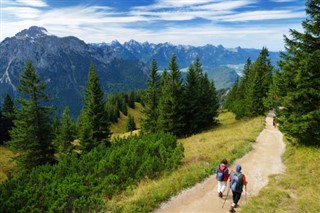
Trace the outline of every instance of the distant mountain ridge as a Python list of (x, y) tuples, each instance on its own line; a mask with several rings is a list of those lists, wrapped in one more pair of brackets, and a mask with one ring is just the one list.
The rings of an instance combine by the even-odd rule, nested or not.
[[(152, 59), (156, 59), (159, 69), (161, 70), (167, 67), (172, 55), (176, 54), (179, 67), (181, 70), (185, 70), (192, 64), (198, 56), (203, 66), (204, 71), (208, 72), (210, 78), (214, 80), (217, 88), (225, 88), (231, 86), (241, 72), (244, 65), (248, 57), (255, 61), (261, 51), (258, 49), (251, 49), (238, 47), (236, 48), (225, 48), (221, 45), (216, 46), (208, 44), (204, 46), (178, 45), (174, 45), (167, 42), (158, 44), (146, 42), (141, 43), (134, 40), (131, 40), (122, 44), (115, 40), (110, 43), (104, 43), (90, 44), (100, 48), (112, 48), (119, 57), (127, 59), (138, 59), (144, 62), (149, 67), (151, 64)], [(271, 60), (275, 66), (279, 58), (279, 52), (269, 52)]]
[[(185, 77), (185, 72), (189, 66), (195, 59), (198, 55), (203, 66), (203, 70), (209, 74), (209, 78), (214, 79), (217, 89), (230, 87), (241, 73), (242, 67), (248, 57), (255, 61), (261, 50), (255, 49), (247, 49), (239, 47), (231, 49), (225, 48), (221, 45), (218, 46), (210, 45), (201, 46), (197, 47), (189, 45), (175, 45), (168, 43), (155, 44), (147, 42), (141, 43), (131, 40), (122, 44), (118, 42), (89, 44), (73, 36), (63, 37), (59, 37), (49, 34), (45, 28), (34, 26), (17, 33), (14, 37), (7, 38), (0, 43), (0, 105), (3, 100), (6, 93), (16, 96), (19, 75), (25, 65), (27, 58), (32, 61), (36, 71), (47, 84), (48, 92), (53, 99), (53, 103), (60, 111), (65, 106), (69, 106), (74, 115), (78, 115), (83, 103), (83, 91), (86, 85), (88, 70), (91, 63), (95, 64), (102, 88), (106, 93), (146, 88), (146, 82), (148, 75), (148, 69), (153, 58), (157, 60), (158, 66), (160, 71), (167, 67), (173, 54), (176, 54), (179, 67)], [(270, 57), (274, 64), (279, 58), (278, 52), (270, 52)]]
[(45, 81), (47, 85), (48, 92), (53, 99), (53, 104), (61, 110), (65, 106), (70, 106), (72, 112), (76, 115), (79, 113), (83, 103), (83, 91), (86, 85), (89, 67), (91, 63), (95, 64), (102, 88), (107, 93), (118, 91), (125, 91), (145, 88), (148, 75), (148, 68), (140, 61), (136, 59), (126, 59), (118, 57), (115, 51), (111, 48), (106, 48), (102, 49), (87, 44), (81, 40), (72, 36), (60, 38), (53, 35), (49, 35), (46, 29), (39, 27), (30, 27), (29, 29), (21, 31), (13, 37), (5, 39), (0, 45), (0, 97), (1, 101), (7, 92), (14, 96), (17, 94), (16, 88), (18, 84), (19, 75), (26, 63), (27, 59), (31, 60), (37, 73), (40, 75), (41, 79)]

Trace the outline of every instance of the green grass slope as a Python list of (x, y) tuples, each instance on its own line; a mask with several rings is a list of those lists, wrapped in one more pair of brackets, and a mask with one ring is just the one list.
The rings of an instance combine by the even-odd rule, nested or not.
[[(122, 113), (120, 113), (120, 118), (119, 118), (117, 123), (112, 123), (110, 127), (112, 134), (113, 132), (112, 137), (115, 137), (120, 136), (118, 137), (124, 136), (122, 135), (126, 133), (126, 127), (128, 116), (126, 116)], [(142, 110), (143, 108), (141, 104), (136, 102), (135, 105), (135, 109), (133, 109), (128, 107), (128, 115), (131, 114), (129, 115), (133, 116), (137, 127), (137, 129), (140, 129), (141, 128), (141, 124)]]
[(229, 113), (222, 113), (219, 118), (221, 125), (213, 129), (207, 131), (184, 139), (180, 139), (179, 142), (182, 143), (185, 149), (185, 157), (182, 166), (172, 173), (166, 175), (156, 180), (144, 180), (136, 187), (128, 190), (118, 196), (106, 201), (109, 209), (113, 212), (149, 212), (158, 207), (160, 203), (168, 199), (173, 195), (175, 195), (185, 188), (189, 187), (195, 184), (211, 174), (221, 160), (226, 157), (231, 162), (247, 153), (251, 148), (252, 143), (263, 128), (264, 122), (264, 117), (260, 117), (241, 121), (236, 121), (233, 114)]

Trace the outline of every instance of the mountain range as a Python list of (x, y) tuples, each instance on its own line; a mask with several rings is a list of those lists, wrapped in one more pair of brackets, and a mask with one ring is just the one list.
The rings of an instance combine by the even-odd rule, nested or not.
[(126, 59), (118, 57), (113, 48), (100, 48), (90, 45), (75, 37), (66, 37), (60, 38), (53, 35), (49, 35), (46, 29), (38, 27), (32, 27), (18, 33), (13, 37), (5, 39), (0, 45), (0, 99), (3, 100), (4, 95), (8, 92), (15, 97), (17, 93), (17, 88), (19, 75), (26, 63), (27, 59), (31, 60), (36, 71), (42, 80), (46, 82), (48, 93), (53, 100), (53, 104), (60, 110), (68, 105), (75, 116), (79, 113), (83, 104), (83, 92), (86, 85), (89, 68), (91, 63), (95, 64), (96, 70), (100, 80), (100, 84), (103, 90), (107, 93), (121, 91), (126, 91), (145, 88), (148, 75), (148, 70), (144, 63), (136, 59)]
[[(57, 106), (60, 112), (65, 106), (69, 106), (73, 115), (78, 115), (83, 104), (83, 91), (86, 85), (89, 67), (92, 62), (95, 65), (102, 89), (108, 94), (112, 92), (133, 90), (146, 88), (146, 81), (148, 77), (148, 72), (152, 59), (156, 59), (160, 71), (167, 67), (173, 54), (177, 55), (177, 61), (180, 69), (184, 75), (188, 67), (198, 56), (203, 66), (203, 70), (208, 73), (209, 77), (214, 80), (217, 89), (230, 87), (235, 80), (241, 75), (243, 65), (249, 56), (254, 61), (259, 54), (260, 49), (247, 49), (239, 47), (235, 48), (225, 48), (221, 45), (217, 46), (211, 45), (199, 46), (175, 45), (168, 43), (155, 44), (146, 42), (142, 43), (133, 40), (120, 44), (117, 40), (110, 43), (100, 43), (88, 44), (81, 40), (73, 36), (65, 37), (60, 38), (54, 35), (49, 34), (45, 28), (33, 26), (28, 29), (23, 30), (12, 37), (7, 38), (0, 43), (0, 104), (4, 99), (4, 97), (7, 92), (15, 98), (17, 95), (17, 88), (19, 75), (26, 63), (27, 59), (31, 60), (35, 69), (38, 74), (46, 83), (48, 92), (53, 101), (53, 105)], [(269, 52), (271, 60), (274, 64), (279, 58), (279, 52)]]

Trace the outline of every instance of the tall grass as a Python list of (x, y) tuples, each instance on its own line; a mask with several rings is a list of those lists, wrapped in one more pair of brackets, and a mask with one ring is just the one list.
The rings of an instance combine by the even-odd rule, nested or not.
[(185, 149), (185, 157), (182, 166), (172, 173), (167, 174), (156, 180), (143, 180), (137, 187), (128, 189), (127, 191), (106, 201), (108, 208), (113, 212), (149, 212), (158, 207), (163, 201), (167, 200), (172, 196), (177, 194), (182, 190), (195, 184), (211, 174), (216, 167), (223, 158), (227, 158), (230, 163), (247, 153), (251, 148), (251, 144), (263, 128), (264, 122), (264, 117), (260, 117), (241, 121), (236, 121), (233, 114), (229, 113), (223, 113), (219, 116), (220, 126), (207, 131), (184, 139), (180, 139), (179, 142), (182, 143)]
[(1, 183), (5, 180), (6, 180), (8, 172), (12, 171), (15, 164), (12, 160), (12, 157), (14, 157), (14, 154), (8, 149), (2, 146), (0, 146), (0, 183)]
[(320, 174), (320, 163), (319, 146), (317, 147), (298, 145), (294, 145), (290, 143), (286, 142), (287, 145), (283, 160), (287, 168), (285, 174), (270, 177), (268, 186), (261, 190), (259, 194), (255, 197), (246, 205), (242, 207), (242, 212), (295, 212), (316, 213), (320, 212), (320, 184), (319, 180)]

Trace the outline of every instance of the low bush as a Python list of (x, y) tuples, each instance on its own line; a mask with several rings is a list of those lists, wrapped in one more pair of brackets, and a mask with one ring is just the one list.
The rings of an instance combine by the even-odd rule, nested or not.
[(0, 212), (76, 212), (80, 211), (91, 212), (98, 212), (105, 209), (103, 198), (112, 196), (134, 185), (145, 178), (151, 179), (156, 177), (166, 171), (170, 171), (176, 167), (181, 163), (183, 156), (183, 147), (177, 143), (175, 136), (163, 133), (159, 133), (151, 135), (146, 135), (130, 137), (126, 139), (118, 139), (109, 149), (101, 146), (84, 155), (72, 154), (74, 155), (64, 157), (59, 163), (53, 166), (46, 165), (33, 169), (31, 173), (22, 173), (14, 178), (10, 178), (0, 185)]

